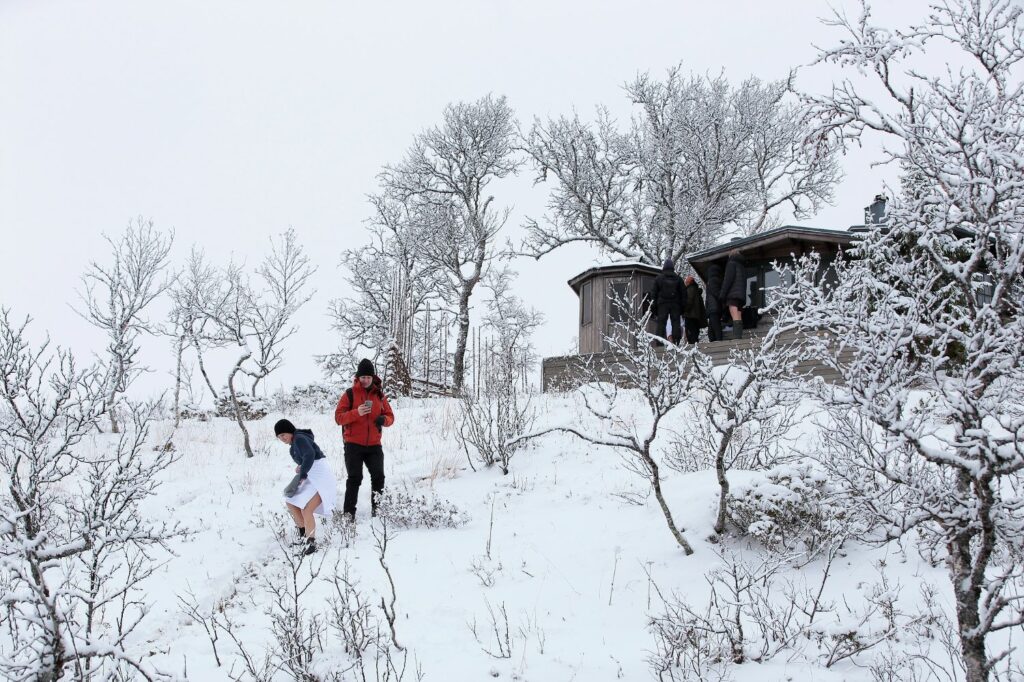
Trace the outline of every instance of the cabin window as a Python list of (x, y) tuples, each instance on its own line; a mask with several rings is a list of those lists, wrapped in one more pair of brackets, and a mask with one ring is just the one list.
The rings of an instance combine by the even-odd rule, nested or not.
[(986, 273), (982, 273), (974, 275), (974, 287), (977, 303), (982, 306), (992, 304), (994, 293), (994, 287), (991, 276)]
[(786, 273), (784, 277), (776, 269), (768, 269), (764, 274), (763, 306), (767, 306), (774, 302), (773, 290), (781, 286), (787, 286), (793, 283), (793, 276), (791, 272)]
[(592, 281), (588, 281), (583, 284), (581, 288), (581, 318), (580, 322), (582, 326), (592, 323), (593, 308)]
[(624, 322), (629, 317), (629, 284), (628, 280), (609, 281), (609, 297), (610, 303), (609, 320), (609, 324), (613, 325)]

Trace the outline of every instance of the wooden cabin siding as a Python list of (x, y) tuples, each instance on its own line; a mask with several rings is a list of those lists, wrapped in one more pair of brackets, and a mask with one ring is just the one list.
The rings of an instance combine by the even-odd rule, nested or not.
[[(640, 273), (621, 273), (597, 274), (582, 284), (580, 289), (578, 346), (580, 354), (589, 354), (606, 351), (608, 347), (606, 337), (612, 331), (611, 312), (611, 290), (614, 282), (628, 282), (627, 295), (639, 306), (634, 314), (643, 314), (639, 308), (645, 302), (645, 296), (653, 286), (654, 275)], [(591, 296), (591, 322), (583, 324), (583, 298), (587, 295)], [(653, 321), (649, 324), (648, 330), (653, 332), (655, 325)]]
[[(542, 391), (547, 392), (561, 392), (574, 390), (583, 383), (583, 371), (587, 362), (596, 359), (603, 360), (600, 364), (606, 367), (618, 364), (627, 372), (632, 371), (627, 356), (610, 351), (605, 351), (595, 354), (586, 354), (545, 358), (542, 363)], [(714, 366), (728, 364), (731, 350), (739, 348), (748, 348), (755, 344), (759, 344), (766, 328), (760, 330), (748, 330), (743, 339), (714, 342), (702, 342), (699, 346), (700, 350), (708, 354)], [(821, 378), (830, 383), (838, 383), (842, 378), (832, 369), (814, 359), (807, 359), (799, 362), (795, 368), (797, 373)], [(624, 378), (615, 376), (606, 371), (599, 370), (597, 378), (602, 381), (625, 383)], [(849, 357), (850, 351), (842, 351)]]

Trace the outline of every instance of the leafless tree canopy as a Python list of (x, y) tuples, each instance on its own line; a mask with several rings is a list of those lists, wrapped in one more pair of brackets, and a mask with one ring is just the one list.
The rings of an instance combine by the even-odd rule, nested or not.
[(110, 679), (116, 674), (150, 680), (165, 678), (145, 660), (152, 652), (130, 651), (131, 636), (149, 609), (140, 585), (157, 566), (148, 550), (161, 545), (178, 530), (164, 522), (142, 519), (137, 506), (154, 491), (157, 476), (175, 457), (168, 449), (141, 456), (154, 406), (127, 406), (130, 422), (112, 452), (90, 452), (80, 446), (104, 414), (109, 398), (103, 371), (79, 367), (67, 351), (32, 346), (25, 338), (25, 325), (13, 325), (6, 310), (0, 312), (0, 472), (6, 483), (0, 499), (0, 637), (7, 641), (0, 648), (0, 675), (9, 680)]
[[(887, 157), (905, 171), (904, 186), (891, 207), (887, 226), (876, 226), (856, 249), (857, 260), (836, 263), (837, 283), (832, 287), (815, 286), (813, 258), (794, 267), (794, 285), (782, 296), (787, 306), (779, 318), (809, 331), (829, 330), (850, 355), (835, 354), (833, 344), (820, 340), (819, 355), (842, 375), (846, 387), (825, 394), (835, 424), (857, 423), (849, 456), (862, 465), (863, 476), (847, 475), (856, 502), (878, 517), (891, 536), (914, 535), (926, 552), (945, 561), (955, 599), (961, 649), (968, 682), (984, 681), (1005, 652), (989, 650), (993, 634), (1024, 624), (1022, 569), (1024, 519), (1019, 497), (1024, 460), (1024, 414), (1021, 410), (1024, 268), (1024, 81), (1019, 67), (1024, 57), (1024, 17), (1020, 8), (1001, 0), (957, 0), (939, 5), (923, 25), (897, 31), (872, 25), (867, 6), (856, 22), (839, 15), (831, 23), (844, 33), (839, 46), (823, 51), (820, 60), (858, 74), (837, 83), (831, 93), (805, 97), (819, 136), (848, 143), (874, 133), (885, 139)], [(929, 75), (912, 66), (925, 48), (950, 50), (955, 67)]]
[(85, 290), (79, 294), (84, 308), (80, 313), (90, 323), (103, 331), (107, 339), (107, 368), (109, 385), (106, 406), (113, 433), (120, 431), (115, 411), (118, 398), (144, 369), (138, 359), (140, 336), (155, 333), (149, 321), (144, 315), (145, 309), (170, 286), (173, 279), (166, 276), (169, 254), (173, 241), (173, 234), (166, 235), (154, 228), (153, 221), (139, 217), (131, 222), (119, 241), (104, 236), (111, 249), (111, 263), (91, 262), (82, 279)]
[(812, 214), (832, 198), (832, 188), (840, 175), (833, 150), (827, 144), (805, 145), (806, 129), (796, 105), (784, 102), (788, 84), (784, 81), (765, 83), (751, 77), (734, 89), (724, 77), (686, 76), (675, 66), (662, 82), (645, 73), (626, 85), (624, 90), (640, 111), (623, 131), (603, 107), (592, 124), (575, 116), (535, 122), (523, 140), (537, 174), (536, 182), (553, 181), (546, 218), (529, 220), (522, 251), (536, 259), (567, 243), (590, 243), (613, 255), (642, 258), (652, 264), (670, 256), (679, 263), (685, 253), (713, 244), (729, 223), (750, 234), (776, 225), (778, 210), (787, 206), (798, 219)]
[(260, 283), (254, 284), (242, 265), (231, 262), (214, 276), (204, 262), (201, 254), (194, 253), (183, 287), (177, 294), (195, 317), (189, 329), (197, 350), (212, 346), (237, 348), (237, 355), (226, 376), (228, 394), (236, 420), (243, 435), (243, 443), (247, 458), (253, 454), (238, 397), (243, 388), (239, 379), (249, 378), (249, 394), (255, 397), (258, 384), (283, 363), (283, 343), (297, 331), (293, 324), (294, 313), (313, 296), (308, 284), (315, 270), (298, 241), (294, 230), (290, 229), (272, 242), (272, 251), (255, 270)]
[[(402, 162), (385, 168), (379, 177), (381, 193), (373, 198), (375, 245), (346, 253), (343, 259), (353, 274), (350, 282), (356, 294), (349, 301), (334, 303), (334, 317), (350, 336), (366, 332), (363, 345), (371, 347), (385, 338), (393, 339), (405, 320), (429, 300), (436, 299), (452, 312), (456, 325), (453, 380), (455, 390), (462, 389), (470, 321), (470, 299), (501, 247), (495, 239), (507, 220), (510, 210), (499, 206), (490, 191), (493, 182), (516, 172), (520, 164), (514, 149), (515, 129), (512, 109), (504, 98), (487, 96), (473, 102), (451, 104), (444, 109), (442, 124), (418, 134)], [(392, 265), (396, 271), (382, 270)], [(364, 280), (360, 273), (371, 273)]]

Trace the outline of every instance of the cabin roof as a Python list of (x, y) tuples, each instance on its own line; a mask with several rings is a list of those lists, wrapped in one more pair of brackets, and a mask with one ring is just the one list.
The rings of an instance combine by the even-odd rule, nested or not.
[(640, 272), (645, 274), (656, 275), (660, 272), (661, 268), (645, 263), (636, 258), (609, 262), (593, 266), (568, 280), (569, 285), (578, 296), (582, 285), (586, 281), (600, 275), (630, 274)]
[(786, 225), (769, 231), (738, 239), (701, 250), (687, 255), (686, 260), (692, 264), (705, 264), (726, 256), (736, 248), (742, 252), (786, 242), (786, 241), (836, 244), (842, 246), (848, 245), (858, 238), (857, 234), (848, 230), (843, 230)]

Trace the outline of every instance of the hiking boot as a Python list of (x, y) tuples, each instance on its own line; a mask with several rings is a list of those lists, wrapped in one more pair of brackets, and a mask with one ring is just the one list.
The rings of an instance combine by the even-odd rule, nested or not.
[(316, 537), (311, 537), (305, 540), (305, 548), (301, 550), (300, 555), (311, 555), (317, 551)]

